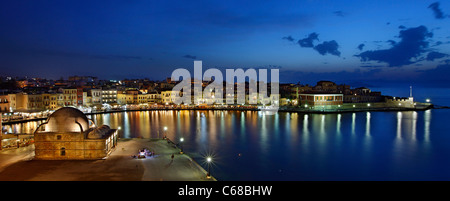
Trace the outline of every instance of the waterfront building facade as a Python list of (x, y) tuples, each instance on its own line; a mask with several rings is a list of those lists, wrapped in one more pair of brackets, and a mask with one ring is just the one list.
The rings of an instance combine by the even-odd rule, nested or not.
[(172, 104), (174, 103), (174, 99), (173, 98), (175, 97), (176, 93), (180, 93), (177, 91), (165, 91), (161, 92), (162, 103), (165, 104)]
[(7, 95), (0, 95), (0, 112), (10, 112), (10, 103), (9, 96)]
[(121, 93), (120, 92), (117, 96), (117, 102), (119, 105), (132, 104), (132, 95)]
[(137, 103), (134, 104), (144, 104), (148, 103), (148, 96), (149, 98), (148, 94), (144, 94), (140, 93), (137, 95)]
[(35, 111), (42, 110), (45, 108), (43, 103), (42, 94), (32, 94), (22, 93), (19, 93), (15, 94), (9, 94), (10, 106), (12, 110), (17, 111), (15, 110), (22, 111)]
[(92, 100), (91, 100), (93, 105), (101, 105), (102, 103), (102, 90), (100, 89), (90, 89), (88, 95), (89, 97), (90, 95)]
[(102, 102), (108, 104), (112, 104), (117, 103), (117, 89), (102, 89)]
[(102, 103), (110, 104), (114, 104), (117, 103), (117, 89), (102, 89)]
[(66, 88), (68, 89), (63, 89), (64, 99), (64, 105), (67, 106), (76, 106), (77, 104), (77, 89), (75, 88)]
[(317, 106), (336, 105), (342, 105), (343, 103), (343, 94), (337, 94), (318, 92), (320, 93), (305, 93), (299, 94), (300, 98), (300, 102), (302, 105), (311, 106)]
[(414, 99), (413, 97), (403, 98), (399, 98), (394, 97), (390, 98), (386, 98), (385, 102), (387, 107), (394, 107), (411, 108), (415, 108), (415, 104)]
[(58, 94), (54, 93), (44, 93), (46, 94), (42, 94), (43, 100), (43, 102), (45, 109), (50, 110), (54, 110), (62, 106), (58, 104)]
[(152, 92), (148, 94), (148, 103), (152, 103), (153, 104), (162, 102), (160, 101), (161, 99), (161, 94), (160, 94), (157, 92)]

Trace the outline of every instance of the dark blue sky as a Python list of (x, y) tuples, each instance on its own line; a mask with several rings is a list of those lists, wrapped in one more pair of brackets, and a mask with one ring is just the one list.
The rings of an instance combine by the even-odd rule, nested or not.
[(142, 1), (134, 0), (108, 1), (62, 1), (17, 0), (2, 2), (0, 6), (0, 65), (3, 76), (23, 76), (57, 78), (72, 75), (93, 75), (102, 79), (147, 78), (160, 80), (170, 76), (175, 68), (186, 68), (193, 72), (193, 59), (202, 60), (204, 68), (280, 68), (280, 78), (281, 82), (310, 83), (325, 79), (343, 83), (361, 83), (369, 85), (395, 84), (436, 85), (450, 86), (447, 81), (450, 70), (450, 2), (405, 0), (391, 1), (376, 0), (372, 1), (320, 1), (316, 0), (296, 1)]

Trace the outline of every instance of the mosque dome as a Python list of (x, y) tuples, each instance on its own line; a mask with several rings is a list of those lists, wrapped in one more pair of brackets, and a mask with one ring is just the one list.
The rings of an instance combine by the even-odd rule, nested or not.
[(102, 125), (102, 126), (96, 128), (90, 132), (88, 134), (87, 138), (90, 139), (99, 139), (108, 134), (109, 131), (110, 133), (110, 127), (106, 125)]
[(48, 117), (47, 122), (45, 129), (46, 132), (86, 132), (89, 128), (89, 121), (85, 114), (79, 110), (75, 108), (69, 107), (64, 107), (59, 109), (54, 112)]

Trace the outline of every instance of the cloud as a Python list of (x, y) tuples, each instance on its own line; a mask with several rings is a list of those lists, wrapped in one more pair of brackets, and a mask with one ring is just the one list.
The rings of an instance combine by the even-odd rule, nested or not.
[(389, 41), (385, 41), (387, 42), (391, 45), (393, 46), (397, 43), (396, 42), (392, 40), (387, 40)]
[(319, 44), (313, 48), (317, 51), (322, 55), (331, 54), (336, 56), (340, 56), (341, 53), (338, 50), (339, 46), (337, 42), (334, 40), (330, 41), (326, 41), (321, 44)]
[(427, 61), (435, 61), (433, 60), (438, 59), (443, 58), (449, 56), (446, 54), (437, 52), (433, 51), (434, 52), (429, 52), (426, 58)]
[(344, 17), (346, 14), (342, 11), (336, 11), (334, 12), (333, 13), (333, 14), (340, 17)]
[(440, 8), (439, 9), (440, 4), (439, 2), (435, 2), (431, 4), (427, 7), (429, 8), (433, 11), (434, 15), (435, 18), (438, 19), (444, 19), (445, 17), (443, 13)]
[(438, 46), (444, 43), (440, 41), (437, 41), (434, 46)]
[(315, 41), (313, 40), (318, 40), (318, 34), (314, 32), (310, 34), (309, 35), (307, 38), (301, 39), (298, 41), (298, 44), (302, 47), (314, 47), (313, 42)]
[(286, 36), (288, 37), (284, 37), (281, 39), (287, 40), (291, 42), (293, 42), (295, 39), (290, 36)]
[(360, 54), (354, 56), (360, 57), (360, 61), (373, 61), (384, 62), (388, 63), (390, 67), (398, 67), (414, 63), (418, 61), (412, 61), (413, 58), (417, 59), (422, 53), (427, 52), (428, 43), (426, 38), (430, 38), (434, 35), (427, 30), (426, 26), (418, 26), (420, 27), (410, 28), (405, 30), (401, 30), (399, 37), (401, 41), (391, 45), (393, 46), (389, 49), (379, 50), (371, 50), (363, 52)]
[(364, 46), (366, 45), (364, 44), (360, 44), (360, 46), (359, 44), (357, 48), (361, 51), (362, 51)]
[(185, 55), (182, 57), (190, 59), (197, 59), (197, 57), (195, 56), (189, 55)]
[[(308, 35), (308, 37), (301, 39), (297, 42), (301, 47), (308, 48), (312, 48), (318, 52), (322, 55), (331, 54), (336, 56), (340, 56), (341, 53), (338, 50), (339, 46), (337, 42), (334, 40), (330, 41), (326, 41), (320, 44), (316, 45), (314, 45), (314, 41), (319, 41), (317, 33), (313, 32)], [(290, 39), (294, 39), (293, 38), (289, 36), (290, 37), (284, 37), (282, 38), (291, 41)]]

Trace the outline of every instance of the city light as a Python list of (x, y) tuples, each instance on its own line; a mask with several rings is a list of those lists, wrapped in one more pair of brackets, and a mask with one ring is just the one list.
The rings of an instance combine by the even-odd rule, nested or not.
[(206, 159), (208, 166), (208, 171), (206, 176), (208, 179), (211, 178), (210, 169), (211, 164), (212, 160), (212, 157), (208, 156)]
[(184, 143), (184, 138), (182, 137), (181, 136), (179, 145), (180, 147), (180, 154), (183, 154), (184, 153), (182, 145), (183, 141)]

